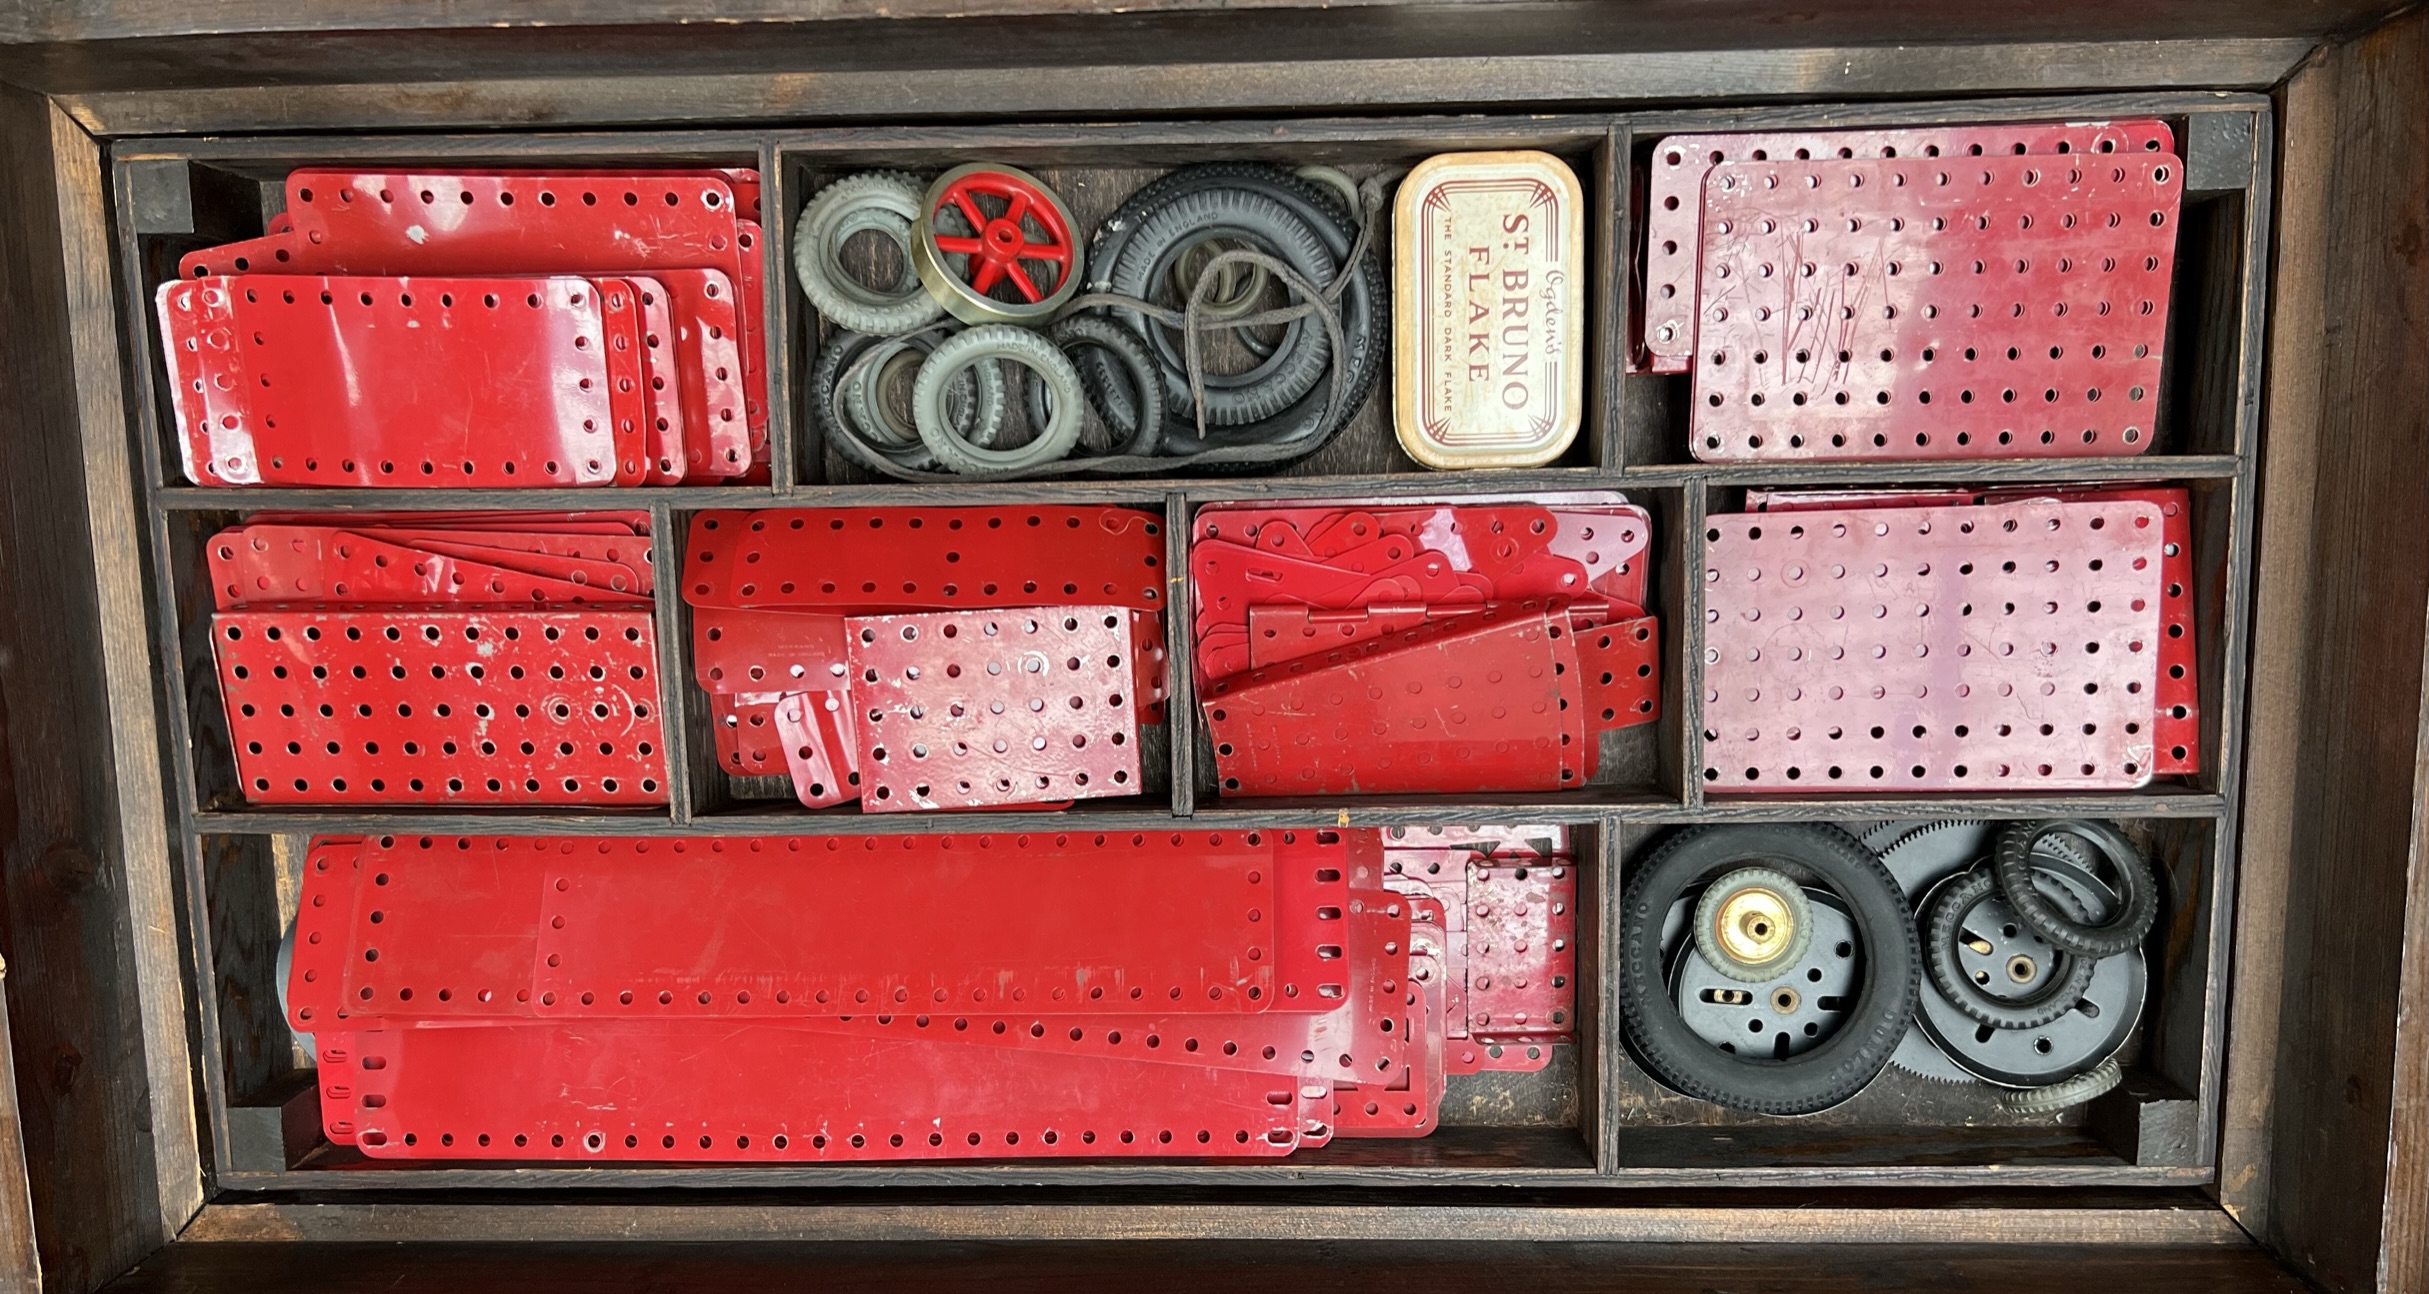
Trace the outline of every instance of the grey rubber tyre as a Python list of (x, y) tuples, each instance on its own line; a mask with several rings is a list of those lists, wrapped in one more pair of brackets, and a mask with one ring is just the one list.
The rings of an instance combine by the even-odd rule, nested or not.
[[(913, 177), (897, 172), (867, 172), (846, 177), (822, 189), (804, 209), (796, 224), (792, 252), (795, 276), (805, 296), (823, 316), (845, 330), (875, 334), (903, 333), (941, 318), (944, 308), (921, 283), (911, 263), (912, 226), (918, 215), (923, 189)], [(903, 257), (899, 280), (889, 288), (871, 288), (841, 267), (843, 245), (857, 233), (875, 231), (895, 244)]]
[[(974, 327), (940, 343), (921, 367), (913, 389), (912, 406), (921, 439), (940, 464), (958, 473), (977, 474), (1029, 470), (1065, 458), (1077, 442), (1083, 422), (1086, 397), (1076, 369), (1057, 346), (1042, 333), (1009, 324)], [(1009, 359), (1042, 378), (1051, 419), (1027, 444), (1003, 449), (975, 444), (952, 426), (947, 405), (948, 388), (965, 370)]]
[(2114, 1057), (2104, 1060), (2083, 1074), (2043, 1087), (2005, 1092), (2001, 1097), (2001, 1105), (2011, 1113), (2029, 1115), (2053, 1113), (2085, 1103), (2117, 1087), (2122, 1082), (2122, 1070)]
[[(1717, 973), (1744, 983), (1765, 983), (1803, 958), (1813, 938), (1814, 920), (1811, 905), (1801, 886), (1775, 869), (1747, 866), (1712, 880), (1698, 901), (1691, 920), (1691, 933), (1696, 951)], [(1774, 894), (1786, 927), (1785, 940), (1774, 955), (1753, 960), (1732, 952), (1719, 928), (1722, 906), (1733, 894), (1754, 888)]]
[(1298, 167), (1293, 173), (1300, 179), (1324, 186), (1342, 197), (1346, 211), (1356, 214), (1362, 206), (1357, 183), (1345, 172), (1335, 167), (1320, 165)]
[[(905, 423), (881, 396), (887, 385), (906, 365), (913, 371), (913, 388), (916, 392), (916, 373), (943, 340), (936, 333), (880, 341), (856, 380), (838, 392), (838, 398), (853, 427), (891, 458), (899, 451), (914, 453), (924, 463), (933, 457), (915, 423)], [(992, 365), (980, 365), (946, 388), (948, 422), (959, 436), (980, 447), (992, 446), (1000, 435), (1006, 414), (1006, 384), (1000, 371)]]

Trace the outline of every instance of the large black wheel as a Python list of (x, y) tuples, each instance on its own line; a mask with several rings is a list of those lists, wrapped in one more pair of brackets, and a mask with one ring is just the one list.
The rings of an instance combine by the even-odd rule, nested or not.
[[(1918, 997), (1919, 948), (1911, 910), (1897, 884), (1875, 856), (1842, 830), (1818, 823), (1764, 823), (1690, 828), (1675, 836), (1634, 867), (1623, 897), (1619, 996), (1626, 1036), (1638, 1060), (1657, 1079), (1685, 1095), (1771, 1116), (1820, 1112), (1857, 1094), (1881, 1072), (1912, 1020)], [(1662, 939), (1664, 919), (1679, 900), (1700, 884), (1749, 865), (1768, 868), (1835, 896), (1852, 921), (1860, 944), (1856, 992), (1840, 1026), (1817, 1046), (1783, 1058), (1726, 1052), (1689, 1029), (1665, 984)]]

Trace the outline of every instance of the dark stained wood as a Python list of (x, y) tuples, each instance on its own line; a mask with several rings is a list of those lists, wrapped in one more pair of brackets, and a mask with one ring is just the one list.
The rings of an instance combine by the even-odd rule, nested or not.
[(2271, 499), (2271, 514), (2308, 531), (2307, 541), (2262, 551), (2263, 564), (2303, 561), (2312, 577), (2276, 575), (2271, 616), (2295, 615), (2294, 670), (2261, 676), (2271, 730), (2254, 737), (2307, 755), (2271, 769), (2282, 780), (2253, 784), (2266, 835), (2247, 858), (2264, 879), (2246, 926), (2275, 917), (2284, 934), (2275, 973), (2239, 975), (2235, 1084), (2267, 1095), (2230, 1102), (2238, 1157), (2223, 1166), (2222, 1199), (2292, 1262), (2331, 1290), (2371, 1288), (2384, 1278), (2395, 1072), (2395, 1002), (2402, 978), (2407, 867), (2420, 867), (2416, 841), (2424, 783), (2419, 745), (2423, 674), (2423, 606), (2429, 603), (2429, 545), (2417, 527), (2385, 521), (2419, 515), (2429, 491), (2429, 123), (2420, 109), (2429, 80), (2429, 16), (2417, 14), (2325, 55), (2288, 89), (2289, 132), (2289, 209), (2316, 218), (2319, 249), (2290, 256), (2273, 366), (2290, 384), (2271, 438), (2270, 488), (2279, 446), (2289, 455), (2288, 486), (2310, 498)]
[(1649, 1294), (1689, 1294), (1714, 1288), (1772, 1292), (1927, 1287), (1955, 1294), (2058, 1294), (2105, 1286), (2169, 1294), (2296, 1294), (2304, 1286), (2252, 1246), (2132, 1247), (2093, 1245), (1710, 1245), (1183, 1242), (1076, 1245), (1026, 1240), (905, 1245), (498, 1245), (179, 1244), (112, 1286), (120, 1294), (188, 1294), (236, 1290), (258, 1294), (446, 1291), (450, 1294), (513, 1290), (534, 1294), (645, 1287), (669, 1294), (801, 1286), (879, 1291), (986, 1287), (1011, 1294), (1155, 1288), (1178, 1291), (1254, 1289), (1390, 1290), (1397, 1294), (1465, 1294), (1481, 1286), (1506, 1286), (1561, 1294), (1623, 1287)]
[[(41, 1274), (23, 1126), (20, 1114), (13, 1050), (5, 1001), (0, 1001), (0, 1294), (39, 1294)], [(5, 966), (0, 964), (0, 977), (5, 977)]]

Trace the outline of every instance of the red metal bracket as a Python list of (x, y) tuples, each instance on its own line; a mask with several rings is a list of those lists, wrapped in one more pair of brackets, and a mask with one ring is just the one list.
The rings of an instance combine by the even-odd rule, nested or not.
[(1710, 517), (1703, 729), (1705, 779), (1718, 791), (1786, 791), (1856, 785), (1888, 790), (2125, 788), (2143, 785), (2152, 775), (2151, 699), (2157, 674), (2164, 527), (2159, 507), (2138, 501), (2063, 503), (2036, 500), (1966, 508), (1901, 508)]
[(1690, 449), (1703, 461), (1810, 459), (2133, 455), (2153, 442), (2182, 179), (2182, 164), (2170, 155), (2085, 155), (1746, 163), (1715, 166), (1706, 178)]

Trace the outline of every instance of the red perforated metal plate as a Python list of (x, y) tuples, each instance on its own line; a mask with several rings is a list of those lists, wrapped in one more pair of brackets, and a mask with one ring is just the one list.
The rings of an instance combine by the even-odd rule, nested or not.
[(483, 552), (518, 561), (512, 553), (439, 544), (413, 548), (390, 542), (379, 533), (360, 533), (323, 526), (246, 526), (219, 532), (206, 548), (215, 598), (220, 610), (265, 604), (334, 600), (357, 604), (403, 605), (453, 603), (540, 606), (642, 606), (647, 600), (629, 587), (633, 577), (624, 573), (625, 590), (538, 575), (472, 559), (464, 554)]
[(694, 674), (702, 690), (713, 692), (791, 691), (841, 687), (849, 674), (844, 617), (836, 614), (741, 610), (723, 607), (697, 607), (691, 614)]
[(1432, 625), (1215, 683), (1204, 703), (1223, 791), (1248, 795), (1556, 790), (1582, 784), (1585, 770), (1582, 696), (1566, 619), (1548, 622), (1542, 614), (1489, 612)]
[(1575, 878), (1573, 866), (1564, 859), (1538, 863), (1470, 863), (1467, 876), (1466, 965), (1468, 1034), (1479, 1043), (1524, 1045), (1567, 1038), (1574, 1025)]
[(854, 618), (845, 622), (865, 808), (878, 812), (1012, 805), (1136, 794), (1140, 777), (1128, 607), (1068, 606)]
[(1303, 1144), (1303, 1127), (1331, 1094), (1294, 1076), (1012, 1049), (928, 1046), (765, 1023), (696, 1020), (623, 1023), (546, 1022), (473, 1028), (404, 1028), (356, 1032), (352, 1107), (324, 1107), (324, 1122), (350, 1121), (359, 1150), (383, 1158), (668, 1161), (803, 1161), (1167, 1157), (1276, 1157)]
[(1721, 163), (1843, 158), (1961, 158), (2023, 154), (2113, 154), (2174, 153), (2174, 136), (2166, 124), (2152, 119), (2098, 123), (2050, 123), (1670, 136), (1657, 143), (1647, 181), (1648, 202), (1640, 343), (1645, 353), (1638, 366), (1655, 372), (1687, 373), (1695, 347), (1694, 309), (1704, 180), (1710, 168)]
[(385, 528), (362, 528), (358, 533), (432, 554), (562, 581), (601, 596), (646, 597), (651, 590), (646, 541), (629, 542), (618, 548), (629, 560), (542, 551), (536, 546), (552, 537), (541, 535), (529, 536), (534, 544), (508, 547), (481, 541), (467, 542), (448, 537), (445, 532), (422, 532), (420, 538)]
[(1707, 540), (1707, 632), (1703, 726), (1705, 779), (1716, 790), (2030, 790), (2139, 787), (2152, 776), (2152, 689), (2157, 674), (2163, 534), (2161, 511), (2147, 502), (2027, 502), (1967, 508), (1903, 508), (1711, 517)]
[(2152, 445), (2182, 181), (2173, 156), (2117, 154), (1721, 164), (1707, 175), (1690, 449), (1704, 461), (2140, 454)]
[(788, 765), (776, 724), (776, 710), (784, 694), (774, 693), (731, 694), (709, 693), (714, 748), (720, 769), (736, 777), (788, 776)]
[(618, 382), (638, 382), (639, 356), (609, 348), (605, 309), (595, 286), (578, 278), (400, 281), (330, 277), (250, 277), (164, 283), (158, 301), (188, 477), (204, 484), (451, 486), (602, 485), (615, 478), (618, 420), (638, 415), (610, 392)]
[(1443, 941), (1439, 926), (1412, 925), (1409, 985), (1402, 997), (1410, 1016), (1418, 1022), (1417, 1044), (1409, 1049), (1408, 1064), (1385, 1081), (1336, 1086), (1333, 1094), (1335, 1135), (1345, 1138), (1397, 1138), (1426, 1136), (1435, 1129), (1445, 1088), (1444, 1027), (1446, 983)]
[(1163, 526), (1154, 514), (1121, 507), (1040, 505), (1007, 507), (880, 507), (702, 512), (693, 517), (687, 542), (684, 599), (693, 606), (861, 613), (1041, 605), (1112, 605), (1156, 611), (1163, 604)]
[(1599, 731), (1653, 721), (1657, 717), (1660, 694), (1658, 622), (1649, 616), (1573, 631), (1580, 672), (1587, 730)]
[[(343, 272), (370, 274), (645, 273), (666, 283), (677, 315), (732, 335), (738, 348), (746, 403), (744, 418), (706, 422), (710, 474), (734, 475), (751, 463), (753, 438), (764, 439), (765, 390), (756, 288), (756, 228), (737, 224), (731, 189), (722, 177), (650, 174), (584, 176), (485, 174), (419, 175), (306, 169), (289, 173), (287, 188), (296, 241)], [(712, 270), (723, 280), (714, 296), (671, 271)]]
[(859, 798), (859, 742), (849, 691), (834, 690), (787, 694), (773, 707), (773, 721), (783, 763), (779, 771), (791, 778), (797, 799), (806, 807), (821, 808), (846, 803)]
[(245, 796), (255, 803), (450, 803), (663, 804), (666, 800), (653, 628), (647, 611), (426, 611), (409, 614), (302, 609), (220, 612), (212, 617), (219, 681)]

